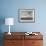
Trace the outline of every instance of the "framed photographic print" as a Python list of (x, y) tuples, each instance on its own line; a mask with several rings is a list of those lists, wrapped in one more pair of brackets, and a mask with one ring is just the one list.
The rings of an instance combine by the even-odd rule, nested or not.
[(35, 21), (35, 9), (19, 9), (18, 13), (19, 11), (19, 22), (29, 22), (34, 23)]

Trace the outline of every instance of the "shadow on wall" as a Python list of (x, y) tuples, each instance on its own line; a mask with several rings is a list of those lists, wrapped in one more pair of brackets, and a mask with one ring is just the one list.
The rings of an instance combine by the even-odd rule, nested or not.
[(2, 30), (2, 26), (5, 22), (5, 17), (4, 16), (0, 16), (0, 46), (3, 46), (3, 35)]

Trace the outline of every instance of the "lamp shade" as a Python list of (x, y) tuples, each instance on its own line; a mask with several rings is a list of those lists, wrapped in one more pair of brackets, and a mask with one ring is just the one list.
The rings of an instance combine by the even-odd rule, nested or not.
[(14, 18), (5, 18), (5, 25), (14, 25)]

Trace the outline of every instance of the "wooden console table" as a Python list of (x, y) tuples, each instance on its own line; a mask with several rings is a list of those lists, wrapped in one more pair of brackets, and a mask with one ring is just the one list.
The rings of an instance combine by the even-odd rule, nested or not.
[[(4, 34), (4, 46), (43, 46), (43, 35), (39, 32), (35, 32), (36, 33), (39, 35), (25, 35), (26, 32), (11, 32), (11, 35), (8, 35), (6, 31)], [(33, 32), (33, 33), (34, 33), (34, 32)]]

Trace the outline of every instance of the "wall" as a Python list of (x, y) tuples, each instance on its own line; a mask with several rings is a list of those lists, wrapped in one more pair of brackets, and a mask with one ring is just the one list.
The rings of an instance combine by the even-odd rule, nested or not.
[[(21, 32), (26, 31), (30, 31), (28, 32), (34, 31), (38, 31), (45, 32), (46, 30), (46, 20), (45, 22), (46, 18), (46, 1), (44, 0), (1, 0), (1, 15), (0, 16), (9, 17), (13, 17), (15, 19), (15, 23), (14, 26), (11, 27), (11, 31), (23, 31)], [(35, 23), (19, 23), (18, 20), (18, 9), (24, 9), (22, 8), (30, 9), (34, 8), (35, 10)], [(8, 27), (6, 25), (2, 25), (2, 30), (1, 28), (2, 32), (8, 31)]]
[[(11, 26), (11, 31), (14, 32), (15, 31), (16, 32), (20, 31), (18, 32), (27, 32), (28, 31), (29, 32), (34, 31), (32, 32), (37, 31), (39, 31), (45, 33), (46, 31), (46, 0), (0, 0), (0, 5), (1, 3), (0, 8), (0, 17), (3, 17), (1, 18), (6, 17), (4, 18), (9, 17), (13, 17), (15, 19), (15, 23), (14, 26)], [(19, 23), (18, 20), (18, 9), (25, 9), (23, 8), (30, 9), (34, 8), (35, 10), (35, 23)], [(7, 26), (4, 24), (3, 23), (0, 27), (1, 27), (0, 30), (2, 32), (6, 32), (7, 31), (8, 33), (8, 26)]]

